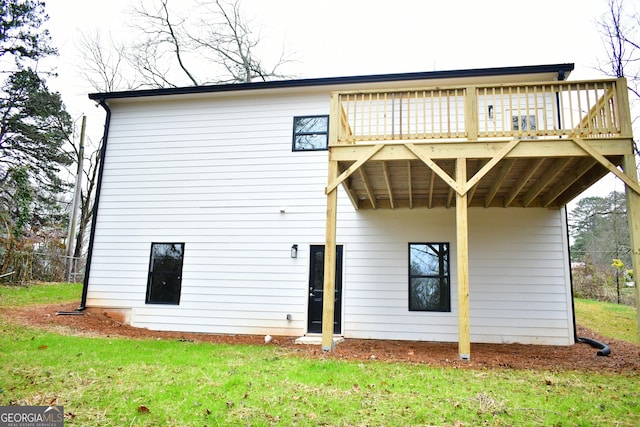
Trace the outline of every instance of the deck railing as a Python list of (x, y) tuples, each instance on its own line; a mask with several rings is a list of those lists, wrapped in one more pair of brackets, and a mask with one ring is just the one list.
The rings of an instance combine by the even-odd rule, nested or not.
[(340, 92), (332, 95), (332, 120), (339, 119), (339, 125), (334, 128), (337, 134), (334, 144), (350, 144), (362, 142), (413, 140), (463, 140), (556, 138), (571, 135), (583, 138), (627, 136), (621, 134), (620, 108), (629, 108), (619, 101), (619, 86), (626, 86), (623, 79), (612, 80), (565, 82), (426, 88), (407, 90)]

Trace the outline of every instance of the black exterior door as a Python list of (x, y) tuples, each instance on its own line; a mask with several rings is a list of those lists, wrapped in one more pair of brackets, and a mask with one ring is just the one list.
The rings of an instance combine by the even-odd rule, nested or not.
[[(310, 252), (309, 296), (308, 311), (308, 333), (322, 333), (322, 328), (323, 301), (324, 295), (324, 265), (325, 245), (310, 245)], [(336, 245), (336, 269), (334, 303), (334, 334), (341, 334), (341, 305), (342, 283), (342, 270), (343, 248), (341, 245)]]

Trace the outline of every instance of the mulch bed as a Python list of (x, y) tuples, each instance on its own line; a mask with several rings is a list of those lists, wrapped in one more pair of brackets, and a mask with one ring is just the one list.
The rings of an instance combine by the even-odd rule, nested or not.
[(0, 315), (12, 322), (74, 335), (109, 337), (149, 338), (233, 344), (249, 344), (279, 346), (284, 352), (307, 358), (394, 362), (407, 362), (431, 366), (479, 369), (490, 368), (546, 370), (569, 370), (623, 372), (640, 372), (640, 346), (625, 341), (615, 340), (599, 336), (586, 328), (578, 326), (578, 335), (608, 344), (612, 353), (608, 356), (597, 356), (597, 349), (582, 343), (569, 346), (550, 346), (511, 344), (471, 344), (471, 361), (459, 361), (457, 344), (405, 341), (347, 339), (330, 352), (323, 352), (319, 345), (302, 345), (293, 343), (296, 337), (276, 336), (269, 344), (265, 344), (263, 336), (245, 335), (223, 335), (154, 331), (130, 326), (110, 317), (98, 309), (89, 309), (81, 315), (56, 315), (57, 312), (73, 312), (78, 304), (60, 304), (7, 309), (1, 310)]

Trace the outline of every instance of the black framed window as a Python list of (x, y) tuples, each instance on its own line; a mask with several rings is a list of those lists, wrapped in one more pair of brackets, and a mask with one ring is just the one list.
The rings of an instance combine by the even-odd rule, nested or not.
[(432, 311), (451, 312), (450, 297), (450, 252), (449, 243), (409, 243), (409, 311)]
[(146, 304), (173, 304), (178, 305), (180, 301), (182, 272), (185, 243), (151, 243), (151, 249), (146, 299)]
[(328, 139), (329, 119), (329, 115), (320, 115), (318, 116), (300, 116), (294, 117), (293, 130), (293, 151), (307, 151), (328, 150)]

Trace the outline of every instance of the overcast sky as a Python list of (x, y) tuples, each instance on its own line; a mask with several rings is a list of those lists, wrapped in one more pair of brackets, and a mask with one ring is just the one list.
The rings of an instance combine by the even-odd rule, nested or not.
[[(606, 10), (606, 0), (392, 0), (241, 0), (243, 10), (261, 34), (261, 57), (276, 57), (284, 45), (294, 60), (283, 72), (301, 78), (357, 75), (560, 63), (575, 62), (575, 71), (570, 75), (572, 80), (605, 77), (595, 70), (598, 60), (607, 57), (595, 22)], [(59, 47), (58, 78), (50, 81), (50, 87), (61, 92), (70, 113), (76, 118), (87, 113), (90, 121), (101, 121), (92, 102), (88, 101), (87, 94), (94, 91), (84, 80), (78, 70), (79, 61), (77, 41), (80, 31), (87, 33), (98, 30), (106, 34), (110, 31), (118, 38), (129, 33), (124, 22), (130, 20), (127, 11), (139, 0), (47, 0), (46, 5), (54, 45)], [(171, 0), (188, 11), (192, 0)], [(632, 5), (640, 0), (626, 0)]]
[[(276, 57), (284, 44), (295, 61), (287, 66), (286, 73), (300, 77), (322, 77), (506, 66), (514, 66), (572, 62), (577, 65), (571, 79), (599, 77), (595, 70), (598, 54), (602, 58), (604, 49), (594, 21), (606, 11), (606, 0), (539, 0), (533, 1), (497, 0), (241, 0), (243, 9), (262, 36), (262, 57)], [(77, 41), (80, 31), (87, 33), (97, 30), (119, 37), (129, 32), (124, 22), (131, 20), (126, 10), (137, 4), (139, 0), (48, 0), (46, 5), (54, 44), (60, 48), (59, 78), (55, 85), (63, 94), (70, 108), (76, 108), (71, 97), (85, 97), (92, 89), (84, 83), (78, 69)], [(188, 12), (193, 0), (171, 0)]]

